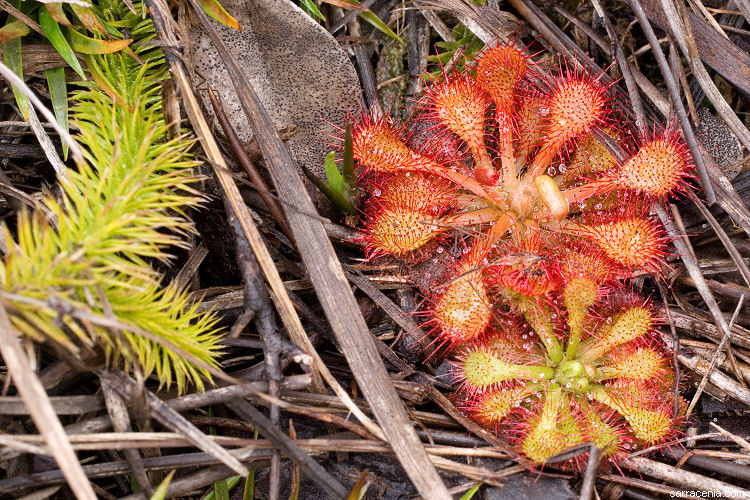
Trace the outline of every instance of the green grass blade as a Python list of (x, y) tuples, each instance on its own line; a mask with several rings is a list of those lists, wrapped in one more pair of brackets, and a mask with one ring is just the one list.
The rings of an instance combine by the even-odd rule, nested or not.
[(364, 496), (369, 488), (370, 482), (368, 479), (369, 469), (365, 469), (358, 479), (352, 490), (348, 496), (346, 500), (361, 500)]
[(312, 183), (340, 210), (346, 213), (352, 214), (356, 212), (356, 209), (352, 203), (348, 198), (348, 192), (346, 196), (340, 192), (333, 189), (326, 183), (320, 179), (306, 167), (302, 165), (303, 172)]
[(459, 500), (471, 500), (473, 497), (478, 491), (482, 485), (482, 483), (478, 483), (465, 493)]
[(213, 484), (215, 489), (208, 493), (203, 500), (230, 500), (229, 492), (238, 484), (242, 476), (236, 475)]
[(133, 41), (130, 39), (108, 40), (95, 39), (86, 36), (72, 29), (67, 29), (68, 35), (70, 39), (71, 46), (77, 51), (84, 54), (108, 54), (117, 52), (128, 46)]
[[(20, 77), (23, 79), (22, 54), (21, 38), (18, 37), (3, 44), (3, 56), (5, 64)], [(15, 87), (13, 87), (13, 93), (20, 112), (25, 120), (28, 120), (28, 112), (29, 102), (27, 97)]]
[(311, 17), (321, 19), (319, 20), (325, 21), (325, 17), (314, 2), (313, 0), (301, 0), (301, 4)]
[(39, 22), (45, 35), (53, 46), (63, 59), (67, 63), (71, 66), (82, 79), (86, 79), (84, 72), (73, 50), (63, 34), (59, 24), (53, 18), (45, 8), (39, 9)]
[(15, 18), (9, 18), (5, 26), (0, 28), (0, 44), (3, 44), (16, 38), (24, 36), (30, 32), (30, 28), (22, 22), (17, 20), (10, 20)]
[(351, 124), (347, 123), (345, 132), (344, 153), (342, 168), (343, 177), (349, 191), (350, 199), (356, 201), (358, 197), (358, 183), (354, 164), (353, 149), (353, 139), (352, 135)]
[(404, 41), (383, 22), (376, 14), (371, 11), (365, 11), (361, 13), (358, 16), (373, 26), (378, 30), (397, 41), (404, 46)]
[(63, 3), (46, 3), (44, 6), (52, 17), (56, 22), (65, 26), (72, 26), (65, 13), (63, 9)]
[[(46, 77), (50, 93), (53, 110), (58, 123), (64, 130), (69, 131), (68, 110), (68, 100), (67, 87), (64, 68), (53, 68), (46, 71)], [(67, 143), (63, 142), (63, 154), (65, 159), (67, 159), (68, 149)]]
[(151, 495), (150, 500), (164, 500), (170, 483), (174, 475), (175, 471), (173, 469), (168, 475), (159, 485), (152, 496)]
[(325, 172), (329, 187), (340, 194), (345, 197), (348, 195), (348, 191), (345, 185), (344, 179), (335, 162), (335, 153), (329, 152), (326, 157), (324, 166)]

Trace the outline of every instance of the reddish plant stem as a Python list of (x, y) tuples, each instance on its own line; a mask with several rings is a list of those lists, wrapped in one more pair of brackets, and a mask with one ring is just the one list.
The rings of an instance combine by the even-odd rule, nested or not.
[(280, 227), (283, 232), (290, 242), (294, 242), (293, 234), (289, 226), (280, 203), (271, 192), (267, 184), (254, 165), (247, 154), (227, 117), (223, 110), (222, 106), (215, 95), (210, 86), (208, 86), (208, 93), (214, 112), (237, 158), (250, 181), (265, 203), (269, 211)]

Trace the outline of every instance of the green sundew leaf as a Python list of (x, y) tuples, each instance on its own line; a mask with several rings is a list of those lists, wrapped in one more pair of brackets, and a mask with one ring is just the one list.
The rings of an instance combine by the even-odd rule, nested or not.
[(46, 9), (39, 9), (39, 21), (45, 35), (56, 50), (60, 55), (84, 81), (86, 78), (82, 68), (73, 50), (63, 34), (59, 24), (57, 23)]
[(6, 25), (0, 28), (0, 45), (19, 37), (27, 35), (30, 31), (30, 29), (27, 25), (20, 21), (17, 20), (9, 21)]
[(132, 39), (110, 40), (103, 40), (91, 38), (71, 29), (66, 29), (70, 39), (71, 46), (77, 51), (84, 54), (109, 54), (117, 52), (128, 46), (132, 41)]
[(474, 486), (463, 495), (459, 500), (471, 500), (473, 497), (478, 491), (482, 485), (482, 483), (478, 483)]
[[(46, 70), (46, 77), (50, 93), (53, 109), (57, 122), (64, 130), (69, 131), (68, 110), (68, 104), (67, 87), (64, 68), (55, 68)], [(63, 142), (63, 156), (67, 160), (68, 146)]]
[(335, 162), (335, 152), (329, 152), (325, 159), (325, 172), (329, 187), (343, 196), (348, 198), (348, 191), (345, 184), (344, 179)]
[(170, 483), (174, 475), (175, 471), (173, 469), (168, 475), (159, 485), (150, 498), (150, 500), (164, 500)]
[(228, 14), (221, 4), (216, 0), (201, 0), (201, 2), (204, 12), (217, 21), (235, 30), (242, 30), (241, 26), (235, 18)]
[[(3, 44), (3, 56), (5, 64), (21, 78), (23, 79), (21, 38), (17, 37)], [(20, 112), (25, 120), (28, 120), (28, 114), (29, 102), (27, 96), (14, 86), (12, 90)]]
[(65, 13), (63, 10), (63, 3), (46, 3), (45, 6), (48, 12), (56, 22), (63, 25), (68, 27), (72, 26)]
[(383, 22), (376, 14), (371, 11), (366, 11), (359, 14), (359, 17), (367, 22), (386, 35), (392, 38), (400, 43), (404, 46), (404, 41)]
[(311, 17), (321, 19), (319, 20), (325, 21), (325, 17), (316, 5), (313, 0), (301, 0), (301, 4)]

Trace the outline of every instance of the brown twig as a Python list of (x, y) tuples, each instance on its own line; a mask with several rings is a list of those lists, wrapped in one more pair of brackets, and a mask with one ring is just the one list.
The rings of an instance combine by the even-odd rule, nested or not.
[(290, 242), (294, 241), (292, 233), (284, 214), (280, 203), (271, 192), (268, 186), (247, 154), (240, 141), (215, 94), (210, 86), (208, 86), (208, 95), (212, 105), (215, 115), (231, 146), (233, 151), (249, 180), (252, 184), (265, 203), (268, 210), (279, 225), (283, 232)]
[[(280, 335), (274, 317), (271, 302), (256, 259), (228, 202), (224, 202), (229, 216), (229, 223), (235, 235), (237, 261), (242, 274), (244, 295), (243, 300), (244, 311), (238, 318), (232, 328), (231, 338), (236, 338), (250, 321), (253, 319), (263, 341), (265, 372), (269, 385), (268, 395), (275, 397), (279, 397), (279, 384), (282, 377), (280, 363), (282, 347)], [(277, 500), (279, 495), (280, 479), (280, 456), (276, 451), (271, 458), (271, 468), (269, 478), (269, 500)], [(279, 427), (280, 419), (280, 410), (277, 404), (272, 404), (270, 408), (270, 418), (272, 425)]]

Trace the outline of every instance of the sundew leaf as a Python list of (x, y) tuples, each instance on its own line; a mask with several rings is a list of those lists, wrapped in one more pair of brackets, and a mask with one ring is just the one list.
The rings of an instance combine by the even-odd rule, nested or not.
[[(17, 37), (3, 44), (3, 56), (5, 64), (20, 77), (23, 78), (22, 61), (22, 55), (21, 38)], [(20, 112), (25, 120), (28, 120), (28, 113), (29, 101), (25, 94), (13, 86), (12, 90)]]
[(46, 9), (39, 9), (39, 21), (45, 35), (50, 42), (63, 59), (82, 79), (86, 79), (84, 72), (73, 50), (63, 34), (59, 24), (57, 23)]

